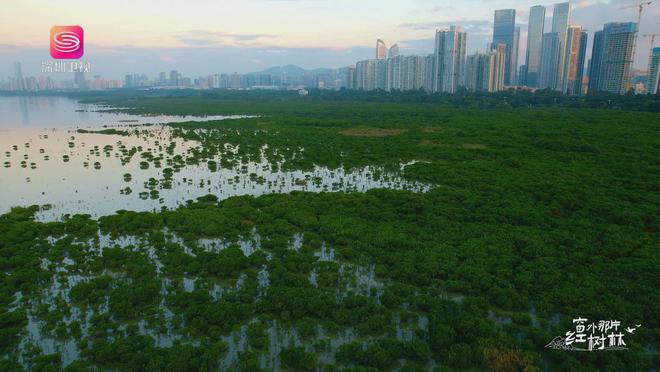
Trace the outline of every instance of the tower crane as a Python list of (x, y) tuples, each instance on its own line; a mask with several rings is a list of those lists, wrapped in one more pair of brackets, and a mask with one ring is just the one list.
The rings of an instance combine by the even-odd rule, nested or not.
[[(622, 7), (619, 9), (625, 9), (638, 8), (637, 33), (641, 32), (640, 31), (640, 27), (641, 19), (644, 7), (652, 4), (654, 0), (643, 1), (633, 5)], [(632, 61), (630, 67), (630, 71), (629, 73), (632, 78), (632, 72), (633, 72), (637, 43), (637, 35), (636, 35), (633, 43), (632, 56)]]

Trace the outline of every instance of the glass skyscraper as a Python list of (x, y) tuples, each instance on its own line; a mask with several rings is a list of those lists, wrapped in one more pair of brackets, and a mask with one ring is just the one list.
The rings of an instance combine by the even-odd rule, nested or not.
[(552, 32), (543, 34), (542, 42), (543, 48), (542, 48), (540, 68), (539, 84), (539, 88), (546, 89), (546, 88), (555, 89), (555, 85), (557, 78), (557, 74), (559, 62), (559, 39), (557, 33)]
[(586, 59), (586, 52), (588, 40), (588, 33), (582, 29), (580, 39), (580, 48), (578, 60), (578, 67), (576, 80), (573, 89), (574, 94), (580, 95), (584, 93), (583, 88), (583, 81)]
[(583, 32), (581, 26), (569, 26), (567, 37), (566, 56), (564, 66), (566, 86), (564, 92), (573, 95), (577, 95), (581, 94), (582, 78), (582, 72), (584, 68), (584, 52), (583, 43), (586, 43), (586, 33)]
[(594, 39), (593, 41), (591, 58), (589, 74), (589, 79), (588, 92), (594, 92), (600, 90), (600, 77), (602, 61), (603, 41), (603, 30), (594, 32)]
[(500, 44), (506, 45), (506, 60), (504, 84), (508, 86), (516, 85), (518, 45), (516, 38), (515, 16), (516, 14), (515, 9), (501, 9), (494, 12), (494, 24), (492, 45), (494, 47)]
[(553, 89), (566, 92), (567, 82), (565, 70), (566, 64), (567, 52), (566, 48), (567, 44), (567, 37), (570, 14), (570, 2), (565, 2), (563, 3), (558, 3), (554, 5), (552, 21), (552, 32), (557, 34), (558, 42), (558, 62), (555, 84)]
[(660, 78), (660, 47), (655, 47), (657, 48), (653, 48), (650, 58), (649, 70), (647, 83), (646, 90), (648, 94), (658, 94)]
[(539, 83), (540, 66), (542, 46), (542, 39), (544, 31), (545, 13), (545, 7), (541, 6), (532, 6), (530, 10), (528, 29), (527, 49), (526, 56), (526, 76), (525, 80), (527, 85), (531, 87), (538, 87)]

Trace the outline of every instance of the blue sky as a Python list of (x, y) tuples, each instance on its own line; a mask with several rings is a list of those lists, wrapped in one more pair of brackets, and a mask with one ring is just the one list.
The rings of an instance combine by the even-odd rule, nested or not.
[[(389, 45), (399, 43), (403, 54), (431, 54), (434, 30), (455, 24), (462, 25), (468, 32), (468, 51), (484, 50), (491, 36), (493, 10), (514, 7), (517, 11), (517, 22), (521, 27), (521, 61), (524, 57), (528, 8), (535, 4), (550, 6), (556, 1), (500, 0), (398, 0), (244, 0), (240, 1), (204, 0), (175, 1), (171, 0), (115, 0), (111, 1), (79, 0), (53, 1), (9, 0), (0, 16), (0, 78), (11, 75), (13, 60), (21, 61), (26, 74), (40, 74), (41, 62), (48, 59), (48, 38), (50, 26), (76, 24), (84, 26), (86, 47), (84, 60), (90, 61), (95, 74), (111, 77), (120, 77), (129, 72), (142, 72), (153, 75), (160, 71), (179, 70), (189, 77), (219, 72), (247, 72), (261, 70), (274, 65), (296, 64), (306, 68), (346, 66), (360, 59), (373, 57), (376, 38), (382, 38)], [(637, 2), (633, 0), (574, 0), (571, 23), (581, 25), (592, 33), (607, 21), (636, 21), (637, 10), (619, 8)], [(660, 0), (648, 8), (642, 20), (642, 33), (660, 33)], [(649, 43), (648, 39), (640, 39), (636, 66), (646, 66)]]

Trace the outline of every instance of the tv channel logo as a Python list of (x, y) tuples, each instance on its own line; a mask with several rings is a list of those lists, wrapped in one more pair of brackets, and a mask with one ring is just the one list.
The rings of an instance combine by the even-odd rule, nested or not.
[(76, 25), (71, 26), (52, 26), (50, 34), (50, 54), (53, 59), (78, 59), (82, 57), (84, 53), (84, 36), (83, 27)]

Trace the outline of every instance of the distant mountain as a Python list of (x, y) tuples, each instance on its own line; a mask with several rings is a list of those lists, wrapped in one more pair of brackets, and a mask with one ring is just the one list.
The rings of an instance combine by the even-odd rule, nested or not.
[(274, 76), (278, 76), (285, 75), (292, 77), (302, 76), (305, 74), (306, 70), (298, 66), (292, 65), (288, 65), (284, 66), (276, 66), (256, 73), (259, 74), (269, 74)]
[(251, 73), (254, 74), (269, 74), (273, 76), (280, 76), (285, 75), (291, 77), (300, 77), (306, 75), (311, 75), (330, 74), (336, 69), (328, 68), (318, 68), (310, 70), (307, 70), (301, 67), (294, 65), (286, 65), (284, 66), (274, 66), (262, 71)]

